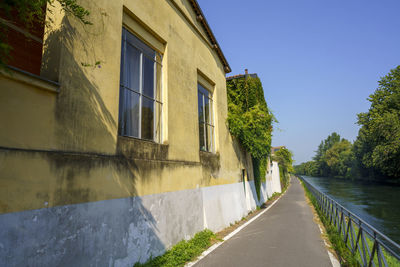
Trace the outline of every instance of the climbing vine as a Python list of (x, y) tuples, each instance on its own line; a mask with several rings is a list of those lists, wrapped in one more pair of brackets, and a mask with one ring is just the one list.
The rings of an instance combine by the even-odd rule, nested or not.
[(253, 166), (255, 183), (258, 198), (260, 198), (260, 193), (261, 181), (265, 177), (267, 162), (271, 150), (272, 122), (275, 120), (266, 103), (261, 82), (259, 78), (245, 75), (245, 77), (233, 79), (227, 81), (228, 106), (228, 116), (227, 120), (230, 133), (237, 138), (243, 147), (251, 154)]

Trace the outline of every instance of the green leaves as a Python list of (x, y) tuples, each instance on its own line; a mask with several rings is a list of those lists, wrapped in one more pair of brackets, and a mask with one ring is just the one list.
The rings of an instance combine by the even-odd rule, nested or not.
[(269, 111), (265, 99), (260, 79), (249, 77), (247, 78), (234, 79), (227, 82), (228, 100), (228, 116), (227, 120), (229, 129), (232, 135), (238, 139), (244, 147), (254, 158), (261, 159), (268, 157), (270, 153), (271, 145), (271, 137), (273, 116)]
[(255, 185), (258, 198), (260, 199), (260, 191), (261, 181), (265, 178), (267, 159), (270, 154), (271, 149), (272, 125), (274, 118), (268, 109), (260, 79), (248, 76), (243, 78), (233, 79), (227, 82), (228, 108), (228, 116), (227, 121), (230, 133), (239, 140), (242, 145), (252, 156), (253, 169), (255, 181)]
[(347, 139), (341, 139), (340, 135), (334, 132), (321, 142), (317, 150), (313, 161), (310, 161), (294, 167), (297, 174), (303, 174), (311, 176), (350, 177), (354, 174), (354, 168), (355, 162), (353, 149), (353, 145)]
[(361, 127), (355, 145), (355, 152), (357, 157), (364, 166), (372, 169), (389, 177), (396, 178), (400, 178), (400, 86), (400, 65), (392, 70), (378, 82), (379, 85), (375, 92), (367, 99), (371, 102), (371, 106), (368, 112), (358, 114), (358, 123)]

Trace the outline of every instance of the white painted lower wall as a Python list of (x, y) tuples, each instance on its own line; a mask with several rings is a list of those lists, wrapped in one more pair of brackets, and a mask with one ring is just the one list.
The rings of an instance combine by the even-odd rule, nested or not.
[(216, 232), (239, 220), (267, 200), (275, 190), (267, 182), (262, 184), (260, 200), (258, 201), (253, 181), (242, 183), (223, 185), (137, 197), (110, 200), (5, 214), (0, 215), (0, 266), (24, 266), (28, 261), (31, 266), (131, 266), (138, 261), (145, 262), (150, 256), (154, 257), (161, 254), (167, 249), (181, 240), (190, 238), (196, 233), (206, 228)]
[(266, 181), (269, 189), (271, 193), (271, 195), (276, 192), (280, 193), (282, 192), (280, 180), (279, 167), (278, 162), (272, 160), (271, 165), (266, 175)]

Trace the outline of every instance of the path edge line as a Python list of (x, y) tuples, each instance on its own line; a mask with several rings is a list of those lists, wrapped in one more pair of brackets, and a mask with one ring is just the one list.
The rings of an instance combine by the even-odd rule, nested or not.
[(264, 210), (239, 227), (223, 238), (223, 241), (215, 244), (213, 245), (201, 254), (195, 261), (187, 263), (184, 267), (189, 267), (193, 266), (213, 251), (225, 242), (231, 238), (244, 228), (263, 214), (268, 211), (271, 207), (275, 205), (278, 200), (285, 195), (288, 190), (288, 187), (287, 190), (280, 196), (270, 205)]

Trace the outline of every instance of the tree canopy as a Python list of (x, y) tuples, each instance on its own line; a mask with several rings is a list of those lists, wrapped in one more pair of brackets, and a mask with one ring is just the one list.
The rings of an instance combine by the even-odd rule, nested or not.
[(368, 99), (372, 104), (367, 112), (358, 114), (358, 123), (361, 127), (355, 145), (355, 154), (364, 167), (372, 169), (389, 177), (400, 177), (400, 65), (396, 68), (391, 70), (388, 75), (384, 76), (379, 82), (379, 86), (376, 90)]
[(312, 161), (311, 161), (295, 166), (295, 171), (299, 174), (303, 174), (313, 176), (330, 176), (349, 177), (353, 174), (352, 169), (354, 162), (353, 145), (347, 140), (340, 137), (340, 135), (334, 132), (321, 142)]

